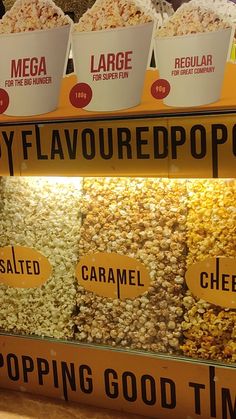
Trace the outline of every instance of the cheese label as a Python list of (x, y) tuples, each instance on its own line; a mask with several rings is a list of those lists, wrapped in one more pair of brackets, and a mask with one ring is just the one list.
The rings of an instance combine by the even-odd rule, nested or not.
[(0, 247), (0, 283), (16, 288), (32, 288), (39, 287), (46, 282), (46, 280), (50, 277), (52, 270), (51, 266), (47, 258), (37, 251), (37, 250), (25, 247), (18, 246)]
[(189, 267), (186, 274), (186, 281), (189, 288), (196, 297), (203, 299), (208, 302), (222, 307), (236, 309), (236, 258), (220, 257), (216, 258), (209, 258), (194, 264)]

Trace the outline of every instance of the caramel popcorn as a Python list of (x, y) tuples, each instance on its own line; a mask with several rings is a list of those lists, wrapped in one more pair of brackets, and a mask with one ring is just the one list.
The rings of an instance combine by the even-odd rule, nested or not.
[(72, 22), (70, 18), (64, 14), (62, 10), (51, 0), (17, 0), (9, 11), (6, 12), (6, 13), (0, 21), (0, 34), (9, 33), (15, 33), (32, 31), (52, 28), (64, 26), (69, 24)]
[(91, 343), (99, 343), (135, 349), (140, 349), (158, 352), (178, 353), (179, 349), (181, 334), (183, 288), (185, 268), (186, 216), (186, 181), (174, 180), (118, 178), (84, 178), (84, 198), (82, 204), (83, 221), (79, 246), (80, 257), (91, 253), (102, 252), (114, 252), (135, 258), (143, 263), (149, 271), (151, 280), (149, 291), (134, 300), (128, 299), (124, 301), (98, 296), (80, 286), (77, 295), (78, 314), (74, 317), (77, 328), (75, 338), (80, 341)]

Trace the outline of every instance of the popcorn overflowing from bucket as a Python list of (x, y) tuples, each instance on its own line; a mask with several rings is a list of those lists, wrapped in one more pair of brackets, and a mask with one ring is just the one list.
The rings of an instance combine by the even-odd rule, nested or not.
[(0, 22), (0, 34), (13, 33), (25, 32), (45, 29), (49, 29), (63, 26), (67, 25), (71, 23), (71, 19), (63, 13), (63, 11), (51, 0), (17, 0), (14, 4), (12, 8), (5, 14)]
[(162, 28), (157, 31), (157, 36), (161, 37), (186, 35), (203, 33), (206, 32), (213, 32), (218, 30), (230, 28), (231, 24), (228, 18), (217, 11), (217, 8), (213, 9), (210, 5), (200, 5), (194, 0), (193, 0), (188, 3), (184, 3), (174, 14), (166, 23)]
[[(207, 3), (207, 7), (218, 12), (221, 16), (224, 16), (231, 21), (231, 22), (236, 23), (236, 4), (230, 0), (208, 0)], [(193, 0), (191, 1), (192, 5), (194, 3), (200, 7), (206, 7), (206, 0)]]
[(121, 0), (97, 0), (93, 6), (82, 16), (78, 24), (75, 24), (74, 29), (77, 31), (93, 31), (123, 27), (134, 26), (138, 24), (142, 24), (150, 22), (153, 20), (152, 16), (142, 9), (139, 4), (133, 1)]

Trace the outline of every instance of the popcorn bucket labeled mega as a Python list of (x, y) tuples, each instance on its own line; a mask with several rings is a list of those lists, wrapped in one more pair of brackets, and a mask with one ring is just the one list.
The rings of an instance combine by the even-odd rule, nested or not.
[(69, 42), (71, 25), (69, 24), (60, 27), (26, 32), (5, 34), (0, 34), (0, 52), (1, 56), (0, 67), (0, 88), (5, 89), (9, 96), (9, 105), (5, 112), (8, 116), (28, 116), (47, 113), (56, 109), (58, 105), (61, 84), (69, 51)]
[(85, 109), (91, 111), (112, 111), (134, 107), (140, 103), (141, 99), (151, 43), (153, 30), (153, 22), (133, 26), (87, 32), (74, 32), (72, 35), (72, 49), (76, 74), (79, 82), (88, 84), (92, 91), (92, 99)]

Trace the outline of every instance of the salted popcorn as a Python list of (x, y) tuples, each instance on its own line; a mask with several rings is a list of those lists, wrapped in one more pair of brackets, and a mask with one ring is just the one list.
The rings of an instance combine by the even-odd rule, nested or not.
[(0, 179), (0, 247), (17, 245), (34, 249), (46, 257), (52, 266), (52, 274), (43, 285), (37, 288), (13, 288), (0, 283), (0, 331), (19, 334), (44, 336), (67, 339), (73, 337), (74, 330), (73, 315), (76, 305), (76, 289), (75, 268), (78, 258), (78, 244), (81, 220), (79, 211), (81, 196), (81, 179), (58, 179), (13, 177)]
[(215, 11), (214, 9), (207, 5), (198, 5), (197, 0), (193, 0), (188, 3), (184, 3), (174, 14), (172, 17), (170, 17), (163, 27), (157, 31), (157, 36), (161, 37), (186, 35), (202, 33), (207, 32), (213, 32), (222, 29), (230, 28), (231, 24), (229, 19), (219, 13), (216, 7)]
[(51, 0), (17, 0), (12, 7), (3, 17), (0, 21), (0, 34), (25, 32), (52, 28), (64, 26), (72, 23), (70, 18), (64, 14), (62, 10)]
[(93, 6), (80, 18), (79, 23), (74, 26), (75, 31), (92, 31), (122, 27), (133, 26), (146, 23), (153, 21), (153, 17), (150, 10), (146, 11), (142, 6), (142, 4), (140, 8), (140, 3), (133, 0), (129, 1), (130, 0), (97, 0)]
[(157, 28), (161, 27), (169, 17), (173, 15), (174, 11), (173, 6), (172, 8), (171, 4), (164, 0), (136, 0), (136, 4), (149, 15), (152, 16)]

